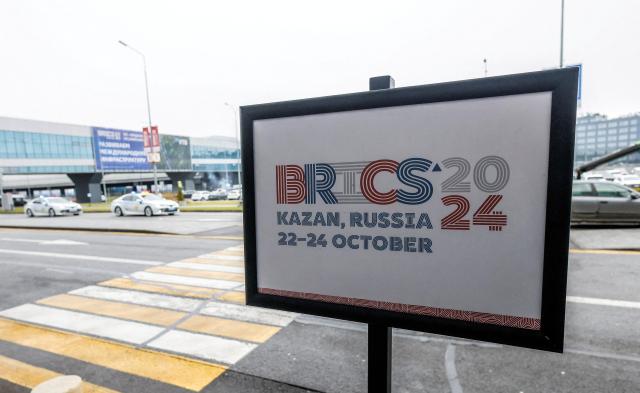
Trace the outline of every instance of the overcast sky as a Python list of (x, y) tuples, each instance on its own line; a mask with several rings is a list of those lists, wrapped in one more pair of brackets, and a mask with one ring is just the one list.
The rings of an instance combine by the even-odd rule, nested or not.
[[(72, 123), (139, 130), (147, 122), (141, 57), (116, 42), (121, 39), (146, 54), (150, 85), (152, 119), (162, 132), (196, 136), (235, 135), (233, 111), (223, 103), (241, 105), (327, 95), (367, 90), (369, 76), (389, 74), (395, 78), (397, 87), (483, 77), (483, 57), (488, 59), (489, 76), (559, 67), (560, 0), (515, 1), (511, 0), (419, 1), (236, 1), (112, 1), (19, 1), (0, 2), (0, 115)], [(565, 39), (565, 64), (584, 63), (582, 112), (599, 112), (613, 116), (640, 111), (640, 0), (566, 0)]]

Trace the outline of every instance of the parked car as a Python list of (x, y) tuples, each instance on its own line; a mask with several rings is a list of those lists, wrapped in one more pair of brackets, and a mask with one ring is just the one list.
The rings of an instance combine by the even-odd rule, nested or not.
[(607, 223), (611, 224), (624, 223), (636, 223), (640, 224), (640, 193), (628, 187), (621, 185), (605, 181), (589, 181), (577, 180), (573, 182), (572, 199), (572, 204), (571, 223)]
[(232, 200), (242, 200), (242, 189), (240, 188), (235, 188), (231, 190), (230, 190), (228, 194), (227, 195), (227, 199)]
[(208, 192), (204, 191), (195, 191), (191, 196), (191, 200), (194, 201), (203, 201), (208, 200), (209, 194)]
[(122, 196), (113, 201), (111, 205), (111, 210), (116, 216), (133, 215), (144, 215), (148, 217), (155, 215), (166, 214), (173, 215), (179, 212), (179, 205), (175, 202), (164, 198), (158, 195), (150, 193), (144, 193), (140, 194), (134, 193), (130, 193)]
[(30, 201), (25, 205), (24, 212), (28, 217), (41, 216), (48, 216), (52, 217), (62, 215), (79, 215), (83, 212), (81, 205), (61, 197), (39, 197)]
[(218, 200), (227, 199), (227, 192), (226, 190), (222, 188), (218, 188), (210, 193), (208, 199), (211, 200)]
[[(18, 207), (25, 206), (27, 202), (27, 201), (24, 196), (23, 196), (19, 194), (14, 194), (12, 195), (13, 205), (14, 207)], [(0, 207), (2, 207), (2, 199), (0, 195)]]
[(182, 192), (185, 199), (190, 199), (192, 196), (196, 191), (194, 190), (186, 190)]
[(640, 176), (636, 175), (622, 174), (614, 176), (613, 182), (633, 189), (640, 192)]

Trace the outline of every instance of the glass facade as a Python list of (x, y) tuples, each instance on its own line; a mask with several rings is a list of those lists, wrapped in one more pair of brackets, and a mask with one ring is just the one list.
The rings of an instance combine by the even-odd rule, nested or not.
[[(609, 119), (604, 116), (595, 114), (577, 118), (576, 126), (575, 155), (575, 164), (579, 165), (593, 160), (604, 155), (640, 142), (640, 114), (613, 119)], [(640, 153), (635, 153), (615, 161), (619, 163), (640, 163)]]
[(90, 137), (65, 135), (59, 135), (43, 133), (27, 132), (0, 130), (0, 158), (44, 159), (93, 159), (93, 152)]
[[(232, 163), (227, 163), (211, 162), (214, 160), (237, 160), (239, 157), (239, 151), (235, 143), (227, 140), (221, 140), (217, 146), (212, 141), (218, 138), (212, 138), (205, 144), (198, 144), (198, 140), (192, 139), (191, 152), (192, 156), (193, 170), (197, 172), (236, 172), (238, 169), (238, 164)], [(207, 160), (206, 163), (201, 161)]]

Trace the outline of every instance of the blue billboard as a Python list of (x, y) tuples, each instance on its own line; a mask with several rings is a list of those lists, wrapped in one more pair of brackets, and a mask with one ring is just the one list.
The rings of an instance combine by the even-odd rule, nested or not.
[(93, 144), (96, 166), (96, 171), (146, 171), (151, 169), (151, 164), (147, 161), (147, 157), (144, 149), (143, 134), (139, 131), (131, 131), (94, 127), (93, 130)]

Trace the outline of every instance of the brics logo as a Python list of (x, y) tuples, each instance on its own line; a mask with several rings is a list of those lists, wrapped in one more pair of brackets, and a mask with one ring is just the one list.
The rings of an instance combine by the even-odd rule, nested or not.
[[(432, 161), (422, 158), (408, 158), (401, 162), (385, 159), (367, 162), (322, 163), (298, 165), (276, 165), (276, 199), (278, 204), (316, 204), (318, 195), (325, 204), (366, 204), (387, 205), (395, 202), (410, 205), (418, 205), (429, 201), (433, 194), (433, 185), (425, 176), (429, 171), (436, 172), (441, 170), (437, 164), (434, 166)], [(375, 177), (384, 172), (394, 175), (402, 186), (398, 188), (392, 188), (388, 190), (378, 190), (374, 184)]]

